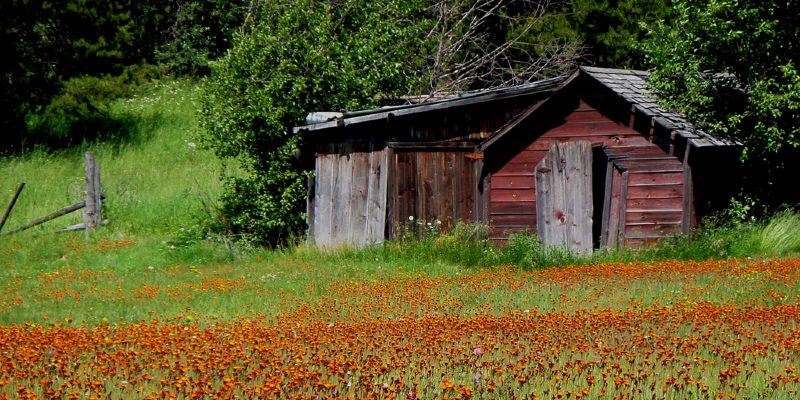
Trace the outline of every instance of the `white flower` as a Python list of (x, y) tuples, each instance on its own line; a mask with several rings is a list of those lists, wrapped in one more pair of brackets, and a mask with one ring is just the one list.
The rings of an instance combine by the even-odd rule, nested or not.
[(414, 221), (414, 217), (413, 216), (409, 216), (408, 219), (410, 221)]

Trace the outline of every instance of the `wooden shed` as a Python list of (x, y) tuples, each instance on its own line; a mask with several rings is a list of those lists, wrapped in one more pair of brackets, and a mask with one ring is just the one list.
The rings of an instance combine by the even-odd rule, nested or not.
[(308, 214), (309, 240), (318, 245), (328, 246), (346, 243), (360, 245), (391, 239), (408, 223), (441, 223), (445, 228), (460, 220), (490, 224), (492, 240), (503, 243), (511, 232), (534, 231), (544, 243), (586, 252), (601, 247), (638, 247), (672, 234), (687, 233), (698, 219), (726, 205), (735, 175), (736, 143), (698, 130), (681, 115), (661, 108), (646, 87), (647, 72), (583, 67), (568, 76), (515, 87), (473, 93), (450, 99), (342, 114), (323, 122), (296, 128), (304, 137), (303, 159), (315, 168), (315, 178), (309, 184)]

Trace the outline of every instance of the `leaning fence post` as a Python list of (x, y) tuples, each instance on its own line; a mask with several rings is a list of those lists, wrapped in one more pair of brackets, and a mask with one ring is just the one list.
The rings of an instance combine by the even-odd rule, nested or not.
[(100, 180), (99, 167), (94, 158), (94, 154), (88, 151), (85, 155), (86, 162), (85, 166), (86, 180), (86, 210), (84, 213), (85, 233), (87, 240), (99, 222), (101, 205), (100, 192)]
[(19, 196), (26, 183), (25, 181), (22, 181), (18, 187), (13, 197), (0, 222), (0, 229), (1, 231), (11, 212), (14, 207)]

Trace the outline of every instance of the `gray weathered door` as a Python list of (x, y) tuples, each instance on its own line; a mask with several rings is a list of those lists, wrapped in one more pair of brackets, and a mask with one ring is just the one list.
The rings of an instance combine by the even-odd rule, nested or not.
[(387, 151), (384, 145), (371, 142), (357, 150), (352, 143), (344, 143), (333, 146), (325, 153), (318, 153), (316, 159), (316, 170), (313, 203), (309, 205), (309, 221), (313, 243), (320, 246), (334, 246), (344, 244), (360, 246), (384, 241), (387, 186)]
[(592, 192), (592, 147), (589, 141), (554, 144), (546, 155), (536, 167), (536, 188), (537, 234), (543, 245), (564, 247), (577, 252), (592, 252), (592, 217), (593, 213)]

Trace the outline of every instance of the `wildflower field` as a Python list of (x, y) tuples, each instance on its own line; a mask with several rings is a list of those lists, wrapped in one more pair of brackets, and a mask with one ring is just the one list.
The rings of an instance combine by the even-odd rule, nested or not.
[[(0, 290), (0, 398), (43, 399), (257, 399), (280, 398), (323, 399), (423, 399), (602, 398), (615, 399), (794, 398), (800, 388), (797, 370), (800, 359), (800, 258), (604, 264), (560, 267), (526, 272), (510, 266), (491, 268), (448, 267), (429, 272), (382, 262), (352, 266), (287, 259), (257, 259), (236, 265), (142, 265), (125, 268), (69, 266), (81, 253), (75, 250), (60, 267), (37, 270), (8, 264)], [(131, 241), (101, 241), (98, 249), (108, 253), (137, 246)]]
[[(77, 213), (0, 240), (0, 399), (518, 399), (787, 399), (797, 397), (800, 338), (800, 258), (765, 259), (746, 256), (798, 254), (800, 214), (788, 212), (758, 224), (694, 232), (692, 243), (677, 239), (651, 251), (598, 253), (587, 259), (541, 249), (534, 235), (521, 236), (503, 249), (464, 240), (480, 236), (471, 231), (432, 235), (420, 241), (326, 252), (301, 246), (278, 250), (249, 248), (214, 229), (222, 187), (221, 170), (229, 177), (240, 173), (235, 163), (223, 165), (197, 142), (196, 85), (177, 82), (164, 84), (111, 107), (130, 132), (124, 137), (51, 154), (41, 150), (0, 161), (0, 204), (5, 205), (21, 180), (28, 184), (6, 226), (10, 229), (82, 199), (83, 151), (93, 151), (103, 167), (104, 216), (111, 221), (87, 241), (82, 233), (51, 233), (81, 220)], [(724, 261), (638, 261), (664, 259), (706, 259), (710, 257), (731, 258)]]

